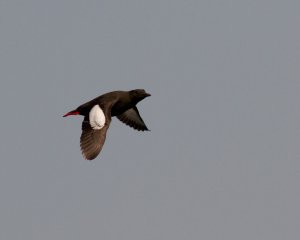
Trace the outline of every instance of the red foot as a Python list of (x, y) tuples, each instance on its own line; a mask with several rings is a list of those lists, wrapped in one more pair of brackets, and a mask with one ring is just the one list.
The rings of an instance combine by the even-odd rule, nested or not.
[(72, 111), (67, 113), (62, 117), (66, 117), (72, 115), (77, 115), (81, 114), (77, 111)]

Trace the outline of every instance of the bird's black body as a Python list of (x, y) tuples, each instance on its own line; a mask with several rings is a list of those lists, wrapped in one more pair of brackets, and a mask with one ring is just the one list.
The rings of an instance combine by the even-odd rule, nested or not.
[[(113, 102), (113, 104), (111, 110), (111, 116), (116, 116), (121, 114), (127, 110), (133, 107), (140, 101), (146, 97), (151, 95), (146, 93), (141, 90), (134, 90), (130, 91), (115, 91), (104, 94), (78, 107), (76, 110), (79, 111), (80, 115), (86, 115), (93, 106), (97, 104), (102, 105)], [(135, 94), (140, 92), (140, 95)]]
[(135, 89), (137, 90), (125, 91), (115, 91), (104, 94), (88, 102), (81, 105), (74, 110), (64, 115), (64, 117), (71, 115), (84, 115), (84, 120), (82, 124), (81, 147), (84, 157), (89, 160), (94, 159), (100, 152), (105, 141), (106, 133), (111, 121), (111, 117), (116, 116), (121, 121), (131, 127), (139, 131), (147, 131), (148, 129), (141, 117), (136, 106), (138, 102), (151, 95), (147, 93), (142, 89)]

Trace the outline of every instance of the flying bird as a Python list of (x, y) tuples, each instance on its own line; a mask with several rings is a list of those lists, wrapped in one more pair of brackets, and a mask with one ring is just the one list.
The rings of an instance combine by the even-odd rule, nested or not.
[(136, 106), (138, 102), (151, 95), (143, 89), (137, 89), (129, 91), (115, 91), (104, 94), (92, 100), (81, 105), (75, 109), (65, 114), (63, 118), (72, 115), (83, 115), (84, 119), (82, 123), (82, 131), (80, 139), (80, 145), (82, 153), (85, 159), (92, 160), (98, 156), (104, 144), (106, 138), (106, 134), (111, 121), (111, 117), (115, 116), (122, 122), (138, 131), (149, 131), (149, 130), (141, 117)]

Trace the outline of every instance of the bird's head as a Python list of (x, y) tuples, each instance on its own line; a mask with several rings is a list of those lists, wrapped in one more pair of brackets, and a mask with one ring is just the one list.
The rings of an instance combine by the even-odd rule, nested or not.
[(151, 96), (152, 95), (148, 93), (143, 89), (134, 89), (136, 90), (131, 90), (129, 93), (132, 99), (136, 102), (138, 102), (142, 100), (147, 97)]

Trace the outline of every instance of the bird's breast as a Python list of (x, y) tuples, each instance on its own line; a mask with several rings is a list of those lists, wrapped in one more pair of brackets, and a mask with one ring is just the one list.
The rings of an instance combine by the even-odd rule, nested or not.
[(111, 114), (113, 116), (117, 116), (121, 114), (134, 106), (130, 105), (132, 104), (122, 102), (118, 102), (112, 107)]

